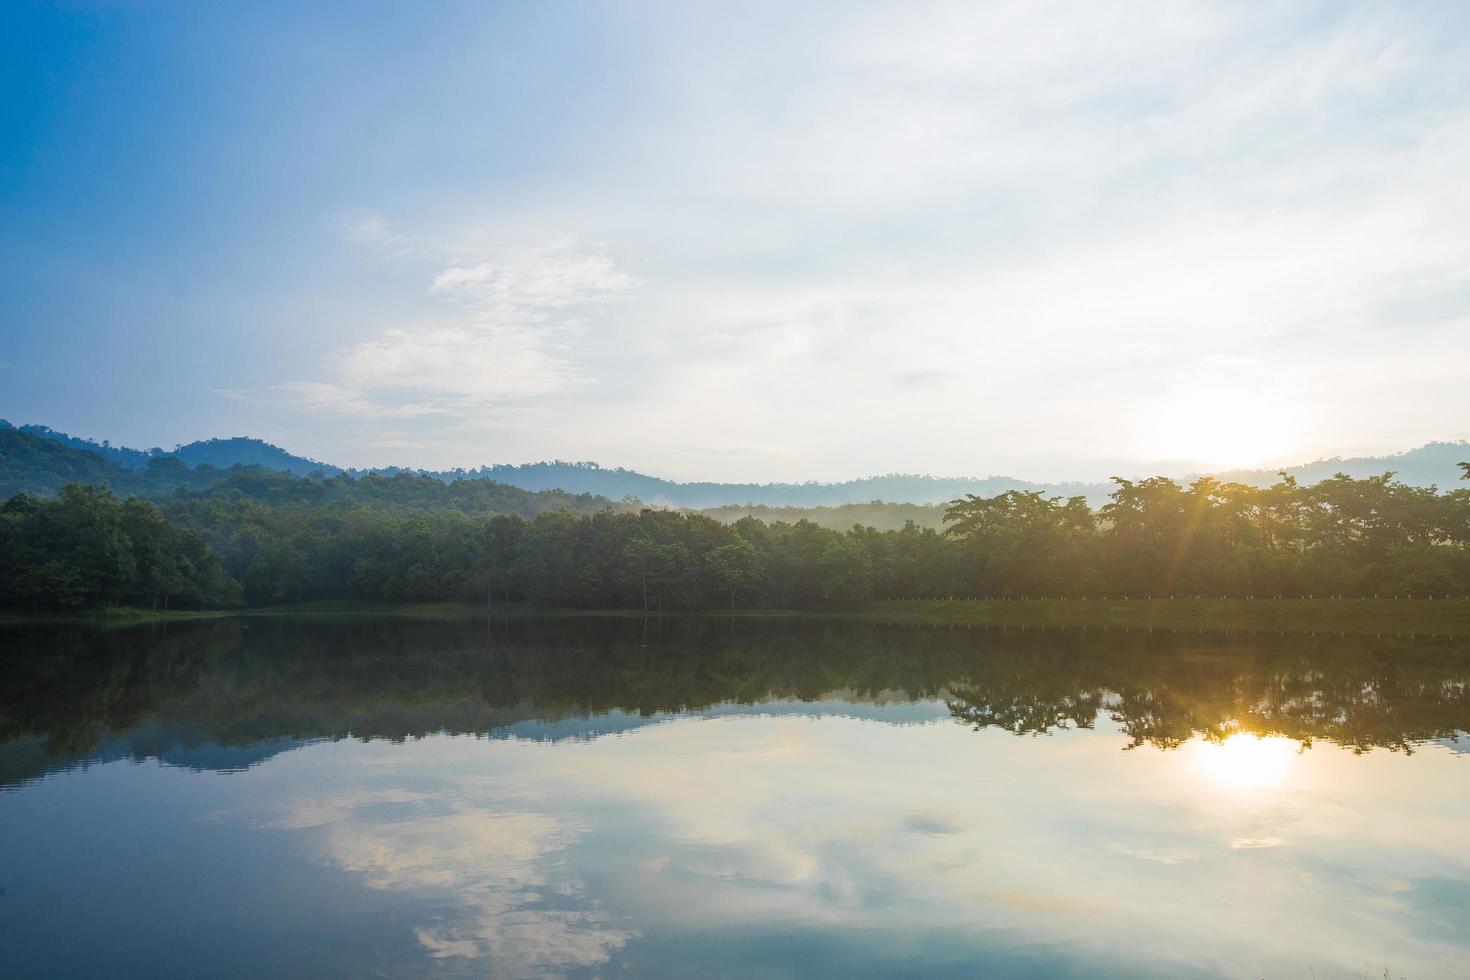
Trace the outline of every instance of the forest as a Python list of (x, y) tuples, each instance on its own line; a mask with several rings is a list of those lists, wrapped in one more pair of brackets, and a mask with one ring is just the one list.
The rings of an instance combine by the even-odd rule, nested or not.
[(1094, 509), (1081, 497), (1062, 499), (1027, 490), (956, 500), (945, 510), (943, 532), (909, 523), (895, 530), (825, 528), (807, 520), (765, 522), (748, 516), (727, 524), (700, 513), (644, 508), (550, 491), (534, 493), (481, 480), (445, 482), (422, 476), (306, 477), (241, 467), (202, 489), (183, 484), (155, 499), (121, 498), (105, 486), (69, 484), (54, 499), (21, 492), (0, 506), (0, 606), (34, 609), (125, 605), (167, 609), (278, 605), (329, 599), (522, 603), (544, 608), (657, 610), (838, 608), (874, 600), (959, 597), (1065, 597), (1387, 595), (1441, 596), (1470, 594), (1470, 489), (1441, 492), (1397, 482), (1390, 474), (1362, 479), (1339, 476), (1302, 486), (1289, 476), (1264, 489), (1202, 477), (1184, 486), (1165, 478), (1118, 480), (1107, 504)]

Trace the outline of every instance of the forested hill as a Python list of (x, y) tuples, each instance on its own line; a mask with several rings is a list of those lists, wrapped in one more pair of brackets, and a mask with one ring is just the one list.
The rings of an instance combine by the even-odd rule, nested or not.
[[(259, 466), (303, 476), (319, 472), (330, 475), (342, 472), (341, 468), (309, 458), (294, 455), (263, 440), (247, 437), (217, 438), (179, 445), (168, 451), (156, 447), (145, 450), (114, 446), (107, 439), (100, 442), (68, 435), (45, 425), (19, 425), (19, 431), (64, 445), (70, 448), (92, 453), (128, 469), (137, 470), (145, 469), (151, 460), (163, 457), (175, 457), (191, 467), (204, 463), (222, 469), (238, 466)], [(12, 424), (0, 418), (0, 430), (12, 429)]]
[(128, 474), (123, 466), (94, 452), (73, 448), (65, 443), (7, 426), (0, 426), (0, 499), (22, 492), (52, 496), (68, 483), (90, 484), (112, 482)]
[[(743, 508), (759, 517), (761, 508), (839, 508), (883, 502), (934, 506), (970, 494), (987, 498), (1011, 490), (1040, 491), (1048, 496), (1083, 496), (1095, 507), (1105, 503), (1114, 486), (1108, 482), (1042, 483), (1003, 476), (957, 477), (893, 474), (835, 483), (759, 483), (677, 482), (622, 468), (605, 468), (594, 463), (555, 461), (426, 472), (390, 466), (371, 470), (345, 470), (331, 464), (296, 455), (262, 440), (244, 437), (198, 441), (167, 451), (129, 449), (77, 438), (40, 425), (21, 426), (24, 433), (97, 456), (129, 470), (145, 471), (159, 459), (176, 459), (190, 467), (257, 466), (299, 475), (374, 474), (385, 476), (413, 473), (448, 483), (460, 480), (482, 479), (530, 491), (556, 490), (617, 500), (632, 497), (649, 504), (691, 509)], [(1398, 454), (1321, 460), (1285, 468), (1301, 483), (1313, 483), (1340, 473), (1361, 479), (1391, 471), (1405, 484), (1444, 489), (1457, 485), (1460, 474), (1456, 464), (1470, 456), (1470, 442), (1436, 442)], [(1276, 468), (1218, 473), (1219, 478), (1262, 488), (1278, 479)], [(917, 515), (920, 523), (931, 524), (936, 514)], [(0, 487), (11, 485), (0, 469)], [(0, 430), (15, 431), (1, 419)], [(94, 463), (75, 464), (84, 470)]]
[[(944, 503), (969, 494), (986, 498), (1011, 490), (1040, 491), (1049, 496), (1084, 496), (1094, 507), (1104, 504), (1115, 487), (1110, 481), (1043, 483), (1005, 476), (973, 477), (939, 477), (909, 474), (893, 474), (835, 483), (681, 483), (619, 468), (603, 468), (594, 463), (556, 462), (487, 466), (466, 473), (529, 489), (559, 488), (570, 491), (594, 493), (614, 499), (632, 496), (649, 503), (692, 509), (731, 508), (762, 517), (761, 508), (838, 508), (875, 503), (931, 505)], [(1341, 473), (1362, 479), (1393, 471), (1401, 482), (1414, 486), (1446, 489), (1456, 485), (1461, 474), (1457, 464), (1470, 456), (1470, 442), (1434, 442), (1402, 453), (1383, 456), (1327, 459), (1285, 468), (1287, 473), (1303, 483), (1314, 483)], [(1222, 482), (1238, 482), (1264, 489), (1279, 480), (1279, 469), (1238, 470), (1217, 475)], [(923, 523), (933, 514), (909, 515)]]
[[(79, 450), (99, 456), (107, 461), (129, 469), (139, 469), (145, 467), (150, 459), (163, 454), (163, 450), (157, 448), (145, 450), (113, 446), (107, 439), (101, 442), (75, 437), (43, 425), (28, 424), (17, 427), (19, 432), (56, 443), (74, 450)], [(0, 418), (0, 431), (9, 431), (13, 428), (8, 421)]]
[[(437, 471), (411, 470), (395, 466), (353, 471), (295, 454), (258, 439), (242, 437), (196, 441), (168, 451), (158, 448), (142, 450), (113, 446), (110, 442), (78, 438), (43, 425), (23, 425), (20, 432), (100, 457), (127, 470), (144, 471), (156, 460), (174, 458), (192, 467), (204, 464), (221, 470), (236, 466), (258, 466), (302, 476), (343, 474), (394, 476), (405, 473), (422, 474), (446, 482), (469, 479), (484, 479), (530, 491), (560, 490), (575, 495), (589, 494), (616, 500), (632, 497), (649, 504), (693, 509), (743, 505), (771, 507), (830, 507), (886, 501), (938, 505), (969, 493), (989, 497), (1010, 490), (1040, 490), (1052, 496), (1084, 495), (1096, 504), (1106, 499), (1112, 484), (1080, 482), (1045, 484), (1006, 477), (973, 478), (894, 474), (836, 483), (682, 483), (620, 468), (604, 468), (594, 463), (557, 461)], [(0, 419), (0, 430), (17, 431), (8, 422)], [(0, 487), (11, 485), (0, 470)], [(116, 485), (117, 480), (92, 480)]]
[(221, 469), (236, 466), (259, 466), (303, 476), (319, 473), (333, 475), (343, 472), (341, 468), (315, 460), (295, 455), (262, 440), (244, 437), (198, 441), (180, 446), (168, 454), (181, 460), (189, 466), (209, 464)]
[[(1327, 459), (1285, 468), (1286, 472), (1302, 484), (1310, 484), (1342, 474), (1358, 479), (1364, 479), (1392, 471), (1398, 480), (1409, 485), (1422, 487), (1435, 486), (1442, 490), (1453, 488), (1461, 477), (1460, 463), (1470, 457), (1470, 442), (1432, 442), (1418, 448), (1390, 455)], [(1257, 487), (1271, 486), (1278, 478), (1278, 470), (1257, 469), (1229, 471), (1217, 475), (1222, 482), (1238, 482)]]
[(531, 517), (544, 512), (564, 510), (577, 514), (592, 514), (607, 508), (632, 509), (634, 505), (618, 504), (599, 496), (554, 490), (534, 492), (484, 479), (446, 481), (430, 475), (403, 473), (392, 475), (319, 474), (313, 479), (259, 465), (218, 467), (204, 461), (192, 468), (176, 457), (164, 454), (150, 458), (142, 468), (130, 468), (97, 453), (11, 427), (0, 430), (0, 502), (20, 493), (52, 498), (68, 484), (103, 485), (124, 496), (134, 495), (158, 501), (250, 501), (275, 506), (360, 505), (405, 510), (454, 510), (467, 514), (503, 514)]
[(991, 496), (1010, 490), (1038, 490), (1057, 496), (1085, 496), (1104, 500), (1112, 485), (1079, 483), (1044, 484), (1006, 477), (938, 477), (909, 474), (893, 474), (833, 483), (755, 483), (677, 482), (620, 468), (608, 469), (593, 463), (554, 462), (488, 466), (467, 473), (530, 489), (558, 488), (595, 493), (615, 499), (631, 496), (649, 503), (692, 509), (745, 505), (772, 507), (831, 507), (880, 501), (927, 504), (944, 503), (965, 495)]

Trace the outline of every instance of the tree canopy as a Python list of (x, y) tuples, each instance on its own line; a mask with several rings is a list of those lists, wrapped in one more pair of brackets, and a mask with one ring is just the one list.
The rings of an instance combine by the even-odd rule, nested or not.
[(1184, 486), (1165, 478), (1117, 481), (1108, 504), (1094, 511), (1083, 498), (1049, 498), (1030, 490), (957, 500), (947, 509), (944, 533), (909, 523), (896, 530), (824, 528), (808, 520), (764, 522), (748, 516), (728, 525), (701, 514), (620, 505), (548, 491), (531, 493), (483, 481), (443, 482), (416, 475), (308, 478), (241, 468), (199, 490), (182, 487), (155, 502), (119, 498), (104, 487), (69, 485), (53, 501), (19, 493), (0, 509), (0, 602), (10, 606), (279, 604), (322, 599), (522, 602), (557, 608), (699, 609), (744, 607), (813, 608), (884, 599), (963, 597), (1091, 596), (1462, 595), (1470, 591), (1470, 490), (1439, 491), (1402, 484), (1389, 474), (1359, 480), (1341, 475), (1306, 487), (1287, 476), (1266, 489), (1202, 478)]

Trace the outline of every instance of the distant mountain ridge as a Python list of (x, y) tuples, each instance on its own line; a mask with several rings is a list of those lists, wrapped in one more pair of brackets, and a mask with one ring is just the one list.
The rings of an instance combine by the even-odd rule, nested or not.
[[(445, 480), (429, 475), (404, 471), (393, 475), (326, 473), (319, 468), (307, 477), (251, 462), (219, 466), (205, 460), (192, 467), (169, 453), (149, 457), (146, 466), (133, 470), (99, 453), (0, 422), (0, 503), (20, 493), (44, 498), (55, 497), (69, 484), (103, 485), (117, 494), (173, 503), (206, 499), (234, 502), (250, 500), (277, 506), (371, 506), (407, 511), (453, 510), (465, 514), (514, 515), (529, 519), (543, 512), (565, 511), (578, 515), (634, 510), (639, 505), (612, 501), (600, 496), (551, 490), (534, 492), (486, 479)], [(269, 453), (252, 458), (274, 458)], [(230, 439), (216, 442), (227, 447)]]
[(101, 442), (72, 436), (43, 425), (31, 424), (16, 426), (0, 418), (0, 430), (13, 429), (75, 449), (93, 453), (111, 462), (129, 469), (143, 469), (151, 458), (163, 455), (164, 451), (158, 448), (143, 450), (112, 446), (107, 439)]
[[(1039, 491), (1049, 496), (1085, 496), (1094, 507), (1106, 502), (1115, 485), (1110, 481), (1037, 482), (1007, 476), (969, 477), (940, 477), (912, 474), (890, 474), (834, 483), (755, 483), (677, 482), (621, 468), (605, 468), (589, 462), (546, 461), (528, 464), (483, 466), (475, 470), (425, 471), (442, 479), (485, 478), (530, 490), (560, 489), (572, 493), (591, 493), (614, 499), (634, 497), (646, 503), (692, 509), (729, 508), (835, 508), (879, 502), (936, 506), (970, 493), (987, 498), (1010, 490)], [(1420, 486), (1455, 487), (1462, 476), (1458, 463), (1470, 460), (1470, 442), (1434, 442), (1400, 453), (1374, 457), (1331, 458), (1287, 467), (1224, 471), (1214, 475), (1221, 480), (1266, 487), (1280, 479), (1282, 470), (1303, 483), (1313, 483), (1342, 472), (1357, 479), (1393, 471), (1401, 481)]]
[(191, 467), (205, 463), (223, 469), (233, 466), (260, 466), (290, 473), (297, 476), (308, 476), (318, 473), (330, 476), (342, 473), (343, 469), (320, 461), (292, 454), (272, 444), (250, 437), (233, 437), (198, 441), (180, 446), (166, 455), (177, 457)]
[[(1401, 482), (1419, 486), (1436, 486), (1441, 490), (1453, 488), (1463, 476), (1458, 464), (1470, 461), (1470, 442), (1435, 441), (1414, 449), (1384, 456), (1374, 456), (1324, 459), (1284, 468), (1287, 473), (1303, 484), (1314, 483), (1340, 473), (1359, 479), (1392, 471)], [(1228, 470), (1217, 475), (1218, 479), (1262, 486), (1275, 482), (1279, 476), (1279, 469)]]
[(304, 476), (320, 471), (329, 476), (342, 472), (341, 468), (304, 457), (297, 456), (262, 440), (242, 436), (205, 440), (179, 445), (169, 452), (157, 447), (145, 450), (114, 446), (107, 439), (100, 442), (69, 435), (46, 426), (32, 424), (15, 426), (0, 418), (0, 429), (12, 428), (77, 449), (94, 453), (128, 469), (144, 470), (151, 460), (163, 457), (175, 457), (192, 468), (204, 462), (223, 470), (238, 465), (247, 466), (256, 465)]
[(580, 488), (572, 492), (592, 492), (615, 499), (631, 496), (650, 504), (697, 509), (728, 506), (829, 507), (876, 501), (927, 504), (949, 501), (967, 493), (990, 496), (1010, 490), (1038, 490), (1062, 496), (1085, 495), (1106, 490), (1108, 485), (1077, 482), (1043, 484), (1004, 476), (974, 477), (938, 477), (915, 474), (890, 474), (832, 483), (753, 483), (679, 482), (620, 468), (606, 469), (594, 463), (554, 461), (515, 465), (483, 466), (473, 471), (454, 471), (466, 476), (486, 478), (528, 489)]
[[(834, 508), (882, 501), (901, 504), (936, 505), (965, 495), (992, 496), (1010, 490), (1039, 491), (1051, 496), (1085, 496), (1094, 506), (1104, 502), (1114, 486), (1108, 482), (1037, 482), (1005, 476), (973, 477), (940, 477), (911, 474), (890, 474), (840, 482), (765, 483), (678, 482), (622, 468), (605, 468), (595, 463), (556, 461), (437, 471), (387, 467), (360, 470), (343, 468), (291, 453), (265, 441), (248, 437), (204, 440), (182, 445), (171, 451), (131, 449), (77, 438), (41, 425), (25, 425), (20, 431), (97, 455), (132, 470), (146, 469), (151, 461), (171, 457), (191, 468), (206, 464), (223, 470), (235, 465), (256, 466), (303, 476), (414, 473), (449, 482), (460, 479), (484, 479), (531, 491), (557, 490), (618, 500), (631, 497), (648, 504), (691, 509), (746, 507), (795, 508)], [(1320, 460), (1283, 468), (1302, 483), (1312, 483), (1340, 472), (1359, 479), (1393, 470), (1406, 483), (1447, 489), (1460, 484), (1459, 462), (1470, 460), (1470, 442), (1433, 442), (1398, 454)], [(1223, 471), (1217, 478), (1265, 487), (1280, 478), (1277, 468)], [(0, 430), (14, 427), (0, 419)]]

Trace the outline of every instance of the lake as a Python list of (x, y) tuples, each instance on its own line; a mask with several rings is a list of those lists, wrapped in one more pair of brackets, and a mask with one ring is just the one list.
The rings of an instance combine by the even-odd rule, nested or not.
[(1005, 630), (779, 618), (421, 620), (253, 618), (101, 630), (34, 626), (0, 631), (0, 976), (845, 976), (1415, 978), (1470, 976), (1470, 740), (1470, 641), (1372, 636)]

